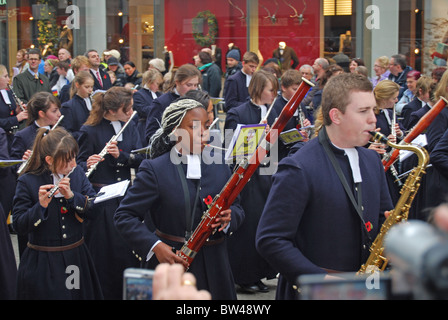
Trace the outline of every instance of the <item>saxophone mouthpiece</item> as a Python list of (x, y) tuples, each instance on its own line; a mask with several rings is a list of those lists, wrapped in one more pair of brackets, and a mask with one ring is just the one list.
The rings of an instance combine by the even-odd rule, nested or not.
[(379, 142), (386, 143), (387, 145), (388, 140), (382, 133), (374, 131), (370, 131), (369, 133), (373, 136), (373, 139), (378, 141)]

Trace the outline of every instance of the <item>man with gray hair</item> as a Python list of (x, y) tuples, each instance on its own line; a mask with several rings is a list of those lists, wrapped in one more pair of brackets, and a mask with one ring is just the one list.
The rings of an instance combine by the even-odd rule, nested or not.
[(324, 75), (329, 66), (329, 63), (327, 59), (323, 58), (317, 58), (314, 62), (313, 66), (312, 67), (314, 70), (315, 75), (315, 79), (313, 80), (317, 81)]
[(312, 66), (307, 64), (303, 64), (299, 69), (299, 70), (302, 74), (302, 76), (306, 79), (310, 81), (313, 79), (314, 75), (314, 70)]
[(397, 55), (392, 55), (389, 61), (389, 68), (390, 72), (389, 79), (401, 86), (399, 93), (398, 100), (400, 100), (404, 92), (407, 88), (407, 73), (413, 69), (407, 65), (406, 57), (401, 54), (395, 54)]

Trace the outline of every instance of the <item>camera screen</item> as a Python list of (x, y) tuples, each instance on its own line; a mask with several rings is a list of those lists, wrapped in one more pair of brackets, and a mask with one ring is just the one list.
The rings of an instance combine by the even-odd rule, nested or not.
[(124, 300), (152, 300), (152, 295), (153, 287), (152, 289), (153, 282), (152, 275), (140, 273), (135, 273), (125, 272), (124, 279)]
[(344, 274), (339, 274), (340, 279), (328, 280), (323, 280), (323, 277), (317, 275), (299, 276), (299, 284), (301, 291), (300, 299), (305, 300), (383, 300), (388, 298), (390, 294), (390, 277), (384, 274), (375, 281), (376, 283), (364, 276), (359, 276), (349, 273)]

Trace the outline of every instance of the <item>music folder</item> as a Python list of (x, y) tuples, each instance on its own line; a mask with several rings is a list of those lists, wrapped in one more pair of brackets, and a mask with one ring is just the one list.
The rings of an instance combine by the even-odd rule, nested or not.
[(120, 182), (102, 187), (98, 193), (94, 201), (94, 203), (98, 203), (102, 202), (118, 197), (124, 196), (125, 193), (129, 185), (130, 181), (131, 180), (125, 180)]
[(16, 164), (20, 164), (26, 161), (24, 160), (0, 160), (0, 168), (4, 168), (16, 165)]

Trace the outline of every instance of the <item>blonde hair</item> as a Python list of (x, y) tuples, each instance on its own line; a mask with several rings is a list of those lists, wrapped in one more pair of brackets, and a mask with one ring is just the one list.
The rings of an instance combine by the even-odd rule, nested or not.
[(4, 74), (8, 74), (8, 72), (7, 68), (3, 65), (0, 64), (0, 76), (3, 76)]
[(142, 80), (142, 85), (149, 84), (150, 84), (156, 81), (158, 77), (161, 81), (163, 81), (163, 77), (161, 72), (158, 70), (154, 68), (150, 68), (150, 69), (143, 73)]
[(83, 85), (86, 81), (90, 80), (93, 82), (94, 82), (94, 78), (93, 77), (89, 71), (81, 71), (77, 73), (74, 79), (71, 84), (70, 89), (70, 98), (72, 98), (76, 95), (78, 90), (77, 89), (76, 84), (81, 85)]
[(393, 97), (393, 95), (400, 91), (400, 87), (398, 84), (393, 81), (389, 80), (383, 80), (378, 83), (373, 92), (375, 97), (376, 102), (375, 113), (379, 114), (380, 110), (379, 106), (383, 103), (383, 101), (387, 100)]
[(379, 63), (380, 67), (387, 69), (388, 69), (389, 65), (389, 58), (386, 56), (381, 56), (375, 60)]
[(444, 98), (448, 98), (448, 71), (445, 71), (442, 76), (437, 86), (435, 91), (434, 96), (436, 100), (439, 100), (442, 95)]
[(419, 96), (420, 96), (431, 91), (431, 88), (433, 84), (433, 81), (431, 77), (424, 75), (417, 80), (416, 87), (416, 95)]

